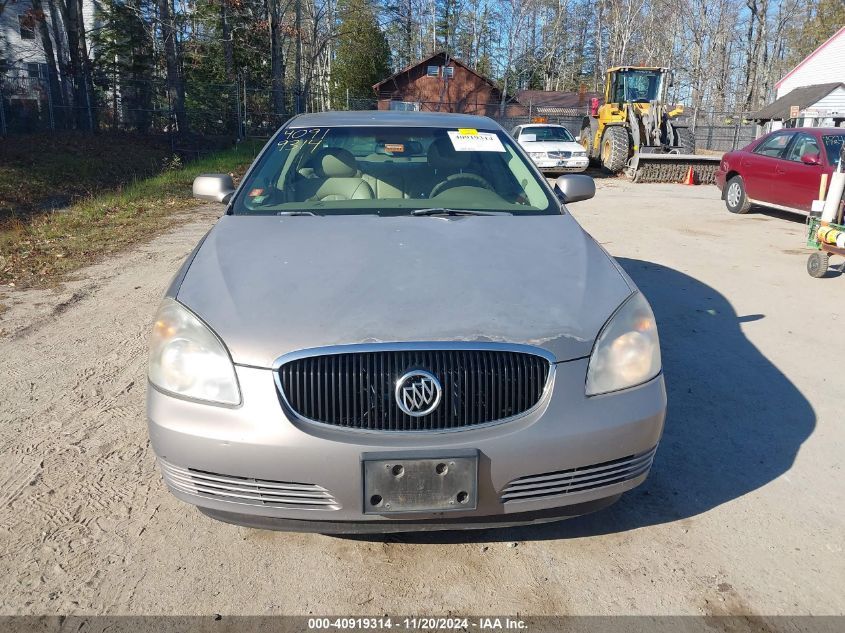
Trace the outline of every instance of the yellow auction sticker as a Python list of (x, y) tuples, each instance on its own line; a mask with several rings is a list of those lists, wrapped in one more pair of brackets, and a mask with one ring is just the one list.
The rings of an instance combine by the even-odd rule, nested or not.
[(476, 129), (464, 128), (459, 128), (458, 132), (462, 135), (467, 135), (471, 136), (479, 134), (478, 133)]

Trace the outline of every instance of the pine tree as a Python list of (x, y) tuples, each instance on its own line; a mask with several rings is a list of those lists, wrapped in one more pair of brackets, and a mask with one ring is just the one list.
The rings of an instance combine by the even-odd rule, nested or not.
[(379, 27), (373, 5), (367, 0), (341, 0), (338, 4), (338, 13), (340, 22), (336, 48), (336, 57), (332, 66), (332, 76), (334, 93), (333, 98), (335, 104), (344, 104), (347, 94), (354, 99), (373, 99), (372, 85), (390, 75), (390, 50), (385, 35)]
[(436, 0), (435, 4), (436, 10), (436, 30), (438, 37), (438, 47), (451, 55), (455, 53), (456, 49), (456, 40), (459, 32), (459, 28), (461, 8), (459, 0)]
[[(99, 82), (110, 87), (113, 124), (120, 124), (143, 133), (148, 131), (151, 125), (154, 93), (152, 84), (153, 54), (152, 27), (143, 20), (143, 8), (140, 0), (112, 0), (107, 3), (96, 5), (96, 17), (99, 27), (92, 34), (95, 67), (103, 80)], [(121, 112), (117, 112), (119, 98)]]

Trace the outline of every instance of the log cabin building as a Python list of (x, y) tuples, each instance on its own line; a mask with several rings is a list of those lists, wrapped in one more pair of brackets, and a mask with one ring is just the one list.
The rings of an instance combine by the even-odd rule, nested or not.
[(374, 85), (379, 110), (406, 110), (451, 112), (494, 116), (500, 111), (501, 91), (492, 81), (476, 72), (459, 60), (441, 51), (405, 68)]

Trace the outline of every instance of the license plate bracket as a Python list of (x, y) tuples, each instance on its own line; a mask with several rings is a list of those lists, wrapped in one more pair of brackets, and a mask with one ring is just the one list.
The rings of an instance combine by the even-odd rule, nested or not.
[(386, 453), (363, 453), (362, 458), (363, 496), (363, 513), (368, 514), (387, 514), (425, 512), (444, 512), (473, 510), (477, 508), (477, 486), (478, 450), (456, 450), (432, 453), (411, 451)]

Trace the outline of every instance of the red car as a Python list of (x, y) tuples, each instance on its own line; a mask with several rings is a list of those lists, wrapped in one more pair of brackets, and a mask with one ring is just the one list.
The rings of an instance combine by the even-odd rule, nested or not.
[(721, 191), (727, 207), (733, 213), (747, 213), (752, 205), (757, 205), (808, 214), (813, 200), (818, 199), (822, 174), (828, 174), (828, 181), (839, 159), (845, 137), (845, 128), (788, 128), (769, 133), (741, 149), (726, 153), (723, 157), (716, 175), (716, 183)]

